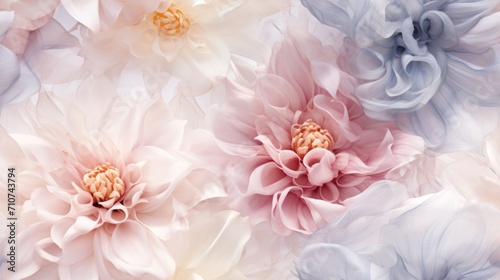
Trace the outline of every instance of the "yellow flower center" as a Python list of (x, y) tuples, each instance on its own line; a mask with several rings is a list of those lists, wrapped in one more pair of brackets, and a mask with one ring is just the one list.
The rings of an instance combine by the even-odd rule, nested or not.
[(120, 174), (118, 169), (108, 164), (104, 165), (98, 166), (87, 173), (83, 177), (83, 188), (91, 194), (95, 203), (106, 201), (114, 198), (116, 202), (124, 193), (124, 184), (120, 177)]
[(191, 23), (190, 19), (186, 17), (176, 4), (172, 3), (166, 11), (162, 12), (157, 11), (152, 14), (151, 18), (152, 22), (157, 28), (159, 33), (166, 36), (181, 36), (185, 34), (189, 30)]
[(301, 159), (311, 150), (317, 148), (322, 148), (330, 150), (332, 149), (333, 141), (332, 137), (327, 130), (323, 129), (317, 124), (311, 120), (308, 120), (301, 125), (295, 124), (292, 128), (291, 132), (292, 138), (292, 148), (297, 154)]

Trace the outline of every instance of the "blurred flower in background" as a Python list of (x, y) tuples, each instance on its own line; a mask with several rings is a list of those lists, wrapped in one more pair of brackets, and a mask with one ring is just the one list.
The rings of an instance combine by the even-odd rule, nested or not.
[(187, 0), (189, 1), (162, 1), (153, 11), (145, 12), (140, 20), (135, 23), (120, 20), (108, 30), (96, 33), (89, 33), (85, 38), (82, 54), (97, 71), (104, 72), (108, 68), (125, 63), (132, 59), (139, 59), (143, 65), (161, 63), (171, 75), (186, 81), (190, 84), (198, 85), (213, 82), (216, 77), (227, 75), (232, 68), (232, 55), (242, 56), (258, 63), (265, 63), (269, 55), (268, 47), (257, 39), (254, 28), (258, 25), (261, 19), (286, 7), (286, 1), (275, 1), (271, 3), (262, 1), (228, 1), (222, 0), (200, 1)]
[(451, 186), (465, 197), (472, 200), (488, 204), (500, 209), (500, 161), (499, 163), (500, 153), (499, 147), (500, 139), (500, 127), (498, 127), (484, 139), (484, 154), (479, 154), (470, 152), (452, 152), (443, 154), (438, 157), (439, 168), (435, 172), (441, 181)]
[(0, 33), (0, 47), (3, 59), (1, 68), (2, 76), (0, 83), (0, 104), (13, 103), (21, 101), (34, 95), (47, 83), (58, 84), (80, 79), (85, 72), (81, 70), (82, 60), (77, 54), (80, 46), (78, 39), (59, 24), (53, 17), (58, 6), (58, 1), (36, 1), (36, 3), (24, 1), (8, 1), (0, 4), (0, 11), (2, 23), (2, 29)]
[[(0, 59), (2, 62), (0, 68), (0, 104), (5, 104), (21, 100), (37, 92), (40, 86), (39, 81), (36, 76), (25, 62), (20, 58), (18, 56), (15, 51), (21, 52), (24, 51), (27, 34), (20, 31), (15, 34), (12, 33), (10, 28), (14, 20), (14, 11), (0, 11)], [(17, 38), (23, 37), (22, 38), (23, 43), (20, 42), (13, 50), (4, 45), (7, 40), (13, 41), (12, 37)]]
[(72, 17), (95, 33), (110, 28), (119, 20), (123, 20), (132, 23), (136, 23), (142, 19), (144, 13), (153, 11), (160, 4), (161, 0), (138, 1), (130, 0), (121, 1), (115, 0), (91, 0), (87, 1), (69, 0), (60, 0), (61, 4), (64, 8)]
[(500, 271), (498, 235), (500, 228), (496, 222), (500, 214), (496, 209), (479, 203), (469, 202), (455, 192), (448, 190), (420, 197), (405, 200), (404, 187), (396, 183), (385, 181), (374, 184), (364, 193), (350, 201), (352, 205), (345, 214), (334, 221), (328, 226), (312, 235), (297, 263), (297, 269), (300, 279), (458, 279), (462, 277), (468, 277), (472, 279), (495, 279)]

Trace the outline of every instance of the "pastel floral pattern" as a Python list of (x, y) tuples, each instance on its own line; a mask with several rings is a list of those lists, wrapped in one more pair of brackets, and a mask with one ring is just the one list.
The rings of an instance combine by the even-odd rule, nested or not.
[(499, 0), (0, 0), (0, 279), (149, 280), (403, 279), (500, 279), (500, 7)]
[(421, 138), (402, 133), (391, 123), (374, 123), (364, 116), (360, 107), (356, 102), (345, 97), (342, 91), (350, 89), (350, 78), (331, 65), (321, 62), (330, 58), (329, 49), (323, 49), (319, 40), (298, 32), (274, 49), (271, 64), (267, 72), (258, 77), (255, 88), (250, 89), (229, 83), (229, 90), (232, 95), (219, 111), (215, 111), (210, 118), (213, 131), (223, 150), (236, 157), (228, 169), (226, 178), (231, 200), (230, 205), (245, 215), (249, 215), (254, 223), (265, 221), (271, 222), (274, 230), (281, 234), (289, 234), (294, 231), (305, 233), (311, 233), (344, 210), (343, 201), (360, 193), (373, 182), (382, 179), (388, 171), (412, 160), (424, 148)]
[(425, 138), (429, 146), (438, 146), (442, 144), (456, 117), (462, 115), (474, 114), (470, 107), (481, 106), (495, 106), (500, 104), (499, 85), (494, 77), (498, 76), (500, 65), (497, 60), (499, 35), (496, 28), (500, 22), (500, 14), (494, 11), (497, 1), (450, 1), (436, 0), (412, 1), (395, 0), (373, 1), (302, 0), (303, 4), (324, 24), (337, 28), (347, 36), (344, 45), (344, 57), (341, 63), (346, 70), (358, 79), (360, 83), (355, 92), (369, 117), (382, 120), (398, 120), (399, 124), (417, 133)]

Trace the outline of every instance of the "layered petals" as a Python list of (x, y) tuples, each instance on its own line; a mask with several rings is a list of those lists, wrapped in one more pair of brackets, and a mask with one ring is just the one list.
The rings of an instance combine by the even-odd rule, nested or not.
[[(403, 186), (387, 181), (374, 184), (364, 193), (349, 202), (354, 204), (344, 215), (335, 220), (327, 227), (312, 235), (297, 263), (298, 274), (301, 279), (353, 278), (384, 279), (402, 278), (407, 279), (422, 279), (426, 278), (453, 279), (465, 276), (481, 279), (494, 279), (499, 272), (498, 261), (498, 227), (494, 222), (500, 213), (496, 209), (477, 203), (469, 203), (455, 192), (447, 190), (433, 194), (405, 200)], [(377, 206), (366, 212), (366, 203)]]
[[(500, 101), (498, 94), (499, 83), (491, 77), (497, 76), (499, 70), (497, 45), (500, 37), (496, 27), (500, 18), (495, 8), (497, 1), (462, 1), (451, 3), (440, 1), (409, 2), (396, 0), (380, 1), (363, 0), (346, 3), (334, 0), (309, 1), (303, 0), (303, 4), (323, 24), (336, 28), (346, 36), (340, 61), (341, 65), (360, 82), (355, 91), (367, 115), (377, 120), (396, 120), (400, 126), (423, 137), (429, 147), (438, 147), (445, 148), (451, 145), (456, 145), (458, 136), (462, 144), (478, 146), (477, 141), (473, 141), (456, 125), (457, 121), (472, 119), (480, 126), (485, 119), (477, 108), (472, 110), (468, 104), (472, 103), (479, 107), (487, 107), (498, 106)], [(488, 133), (487, 129), (482, 135)]]
[[(362, 192), (373, 182), (383, 179), (388, 172), (411, 161), (422, 151), (423, 143), (421, 139), (401, 132), (391, 123), (376, 124), (361, 114), (359, 105), (343, 91), (349, 88), (349, 76), (335, 68), (336, 76), (324, 77), (317, 68), (324, 69), (324, 65), (317, 61), (318, 57), (333, 59), (331, 49), (322, 47), (319, 41), (302, 33), (291, 33), (285, 41), (275, 48), (270, 67), (257, 79), (253, 94), (249, 89), (243, 90), (236, 86), (229, 87), (233, 94), (219, 110), (214, 109), (209, 116), (215, 136), (221, 148), (235, 158), (226, 172), (227, 187), (231, 199), (229, 203), (233, 208), (250, 217), (254, 224), (268, 220), (276, 232), (287, 235), (293, 232), (312, 233), (344, 210), (343, 201)], [(335, 85), (325, 89), (320, 85)]]
[[(154, 1), (137, 8), (133, 1), (122, 3), (113, 3), (117, 11), (134, 13), (135, 22), (118, 17), (115, 24), (108, 30), (87, 36), (82, 52), (90, 69), (95, 73), (109, 71), (114, 72), (123, 70), (127, 61), (142, 65), (146, 68), (162, 67), (168, 74), (189, 82), (187, 85), (195, 87), (207, 87), (219, 77), (224, 77), (232, 73), (233, 56), (240, 56), (258, 63), (264, 63), (269, 57), (268, 47), (254, 36), (249, 28), (256, 26), (263, 17), (273, 14), (286, 6), (285, 1), (277, 1), (272, 3), (240, 1), (229, 2), (225, 1)], [(92, 30), (97, 30), (99, 21), (95, 18), (86, 17)], [(93, 1), (93, 10), (97, 9), (98, 1)], [(79, 10), (78, 14), (83, 16), (84, 12)], [(247, 43), (251, 43), (253, 47), (248, 47)], [(192, 79), (194, 74), (198, 79)]]
[[(19, 188), (19, 203), (24, 203), (22, 207), (18, 206), (19, 219), (18, 252), (27, 252), (28, 257), (18, 259), (19, 276), (84, 279), (89, 277), (113, 279), (119, 278), (128, 279), (140, 278), (163, 279), (174, 276), (175, 268), (174, 260), (164, 242), (184, 227), (180, 221), (187, 215), (188, 211), (203, 200), (226, 196), (216, 177), (220, 170), (207, 163), (207, 155), (197, 145), (202, 145), (212, 153), (216, 147), (212, 138), (196, 139), (196, 145), (188, 143), (191, 136), (202, 135), (207, 131), (185, 131), (186, 121), (173, 119), (166, 104), (147, 95), (115, 95), (107, 79), (98, 79), (82, 83), (76, 94), (42, 93), (35, 104), (30, 101), (13, 106), (26, 108), (27, 118), (9, 118), (12, 124), (27, 122), (32, 131), (9, 135), (2, 131), (2, 141), (10, 152), (2, 161), (2, 165), (15, 164), (20, 183), (34, 183), (31, 190)], [(2, 275), (10, 273), (4, 265)], [(86, 268), (88, 273), (78, 274)], [(31, 166), (35, 169), (23, 170)]]
[[(2, 66), (0, 66), (0, 104), (12, 103), (23, 99), (33, 94), (38, 91), (40, 85), (38, 79), (25, 62), (16, 55), (15, 51), (16, 46), (6, 47), (10, 45), (8, 40), (14, 38), (19, 38), (20, 34), (12, 34), (14, 29), (10, 27), (14, 21), (14, 11), (0, 11), (0, 20), (2, 27), (0, 30), (0, 58), (2, 62)], [(24, 49), (24, 43), (22, 47)]]

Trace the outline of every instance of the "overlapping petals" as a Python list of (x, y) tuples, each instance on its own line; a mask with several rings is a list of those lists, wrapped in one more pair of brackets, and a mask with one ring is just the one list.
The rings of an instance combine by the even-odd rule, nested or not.
[(95, 0), (82, 2), (77, 0), (60, 0), (61, 4), (68, 12), (72, 17), (95, 33), (100, 31), (100, 30), (109, 28), (115, 24), (120, 19), (132, 23), (136, 23), (141, 20), (145, 12), (151, 12), (158, 6), (161, 0), (146, 1), (142, 2), (132, 1), (111, 1)]
[[(0, 31), (0, 55), (3, 62), (0, 71), (2, 73), (0, 81), (0, 104), (6, 104), (19, 102), (38, 93), (43, 83), (61, 83), (81, 77), (81, 58), (76, 56), (76, 49), (80, 46), (77, 39), (62, 27), (60, 23), (52, 18), (57, 4), (52, 1), (48, 1), (44, 4), (40, 3), (37, 11), (32, 8), (24, 1), (17, 1), (9, 4), (0, 4), (2, 27)], [(64, 75), (60, 73), (59, 69), (64, 69)]]
[[(38, 91), (40, 85), (38, 80), (27, 64), (18, 57), (15, 51), (15, 45), (13, 50), (4, 45), (12, 40), (20, 38), (27, 35), (20, 31), (14, 34), (10, 28), (14, 20), (14, 11), (0, 11), (0, 59), (2, 63), (0, 67), (0, 104), (4, 104), (21, 100), (27, 96), (31, 95)], [(24, 49), (25, 44), (22, 44), (21, 48)]]
[[(213, 150), (211, 136), (205, 131), (185, 131), (186, 121), (171, 118), (167, 105), (160, 101), (153, 100), (144, 92), (126, 95), (115, 95), (106, 80), (98, 80), (81, 85), (78, 94), (41, 93), (36, 103), (23, 103), (19, 108), (26, 107), (26, 119), (11, 117), (10, 122), (22, 123), (27, 121), (32, 133), (12, 134), (2, 133), (2, 141), (10, 152), (6, 160), (20, 163), (17, 168), (34, 166), (31, 172), (19, 169), (20, 182), (33, 183), (29, 192), (25, 189), (19, 192), (25, 202), (20, 210), (20, 224), (17, 249), (20, 257), (15, 277), (22, 278), (28, 277), (86, 279), (90, 278), (131, 279), (145, 277), (160, 279), (171, 277), (175, 270), (175, 264), (164, 242), (184, 226), (178, 221), (186, 215), (188, 210), (205, 199), (226, 195), (215, 182), (217, 167), (206, 166), (202, 149)], [(85, 175), (99, 166), (117, 170), (119, 181), (114, 180), (113, 190), (123, 189), (120, 196), (110, 196), (102, 201), (96, 200), (96, 191), (107, 196), (106, 191), (87, 187)], [(191, 136), (204, 148), (191, 144)], [(9, 273), (4, 265), (2, 275)]]
[(302, 2), (322, 23), (336, 28), (346, 35), (342, 65), (361, 82), (355, 93), (369, 117), (382, 120), (397, 120), (399, 124), (425, 138), (429, 146), (436, 147), (450, 140), (449, 134), (458, 128), (455, 124), (458, 118), (477, 118), (478, 109), (470, 106), (498, 106), (500, 98), (498, 91), (499, 85), (493, 77), (497, 76), (500, 70), (497, 57), (498, 51), (497, 45), (500, 38), (497, 28), (500, 15), (494, 9), (498, 1), (462, 1), (450, 3), (446, 1), (423, 1), (411, 2), (395, 0), (387, 1), (354, 1), (348, 2), (324, 0), (316, 1), (303, 0)]
[[(142, 18), (133, 24), (129, 22), (119, 21), (108, 31), (91, 34), (85, 39), (86, 43), (82, 53), (86, 57), (89, 66), (95, 71), (102, 72), (114, 67), (122, 67), (121, 63), (136, 58), (143, 62), (147, 60), (146, 66), (153, 68), (158, 66), (158, 60), (168, 73), (172, 75), (187, 81), (191, 84), (202, 84), (213, 81), (217, 76), (226, 76), (231, 68), (232, 56), (237, 55), (263, 64), (269, 56), (269, 51), (265, 44), (256, 39), (250, 28), (257, 25), (262, 18), (274, 13), (285, 6), (285, 2), (281, 1), (270, 3), (262, 1), (237, 1), (229, 2), (220, 0), (212, 1), (189, 1), (163, 1), (151, 11), (143, 13)], [(193, 80), (193, 74), (198, 78)]]
[(436, 171), (440, 180), (459, 192), (464, 196), (472, 200), (476, 200), (493, 206), (500, 209), (499, 199), (500, 193), (500, 166), (498, 160), (500, 153), (498, 149), (498, 143), (500, 143), (500, 130), (498, 127), (484, 139), (484, 155), (471, 152), (461, 152), (447, 153), (439, 157), (439, 165)]
[(474, 279), (495, 279), (500, 271), (498, 264), (498, 233), (500, 229), (494, 221), (499, 218), (500, 212), (488, 206), (476, 203), (469, 203), (455, 192), (448, 190), (418, 198), (407, 199), (403, 186), (386, 180), (373, 185), (366, 192), (350, 201), (352, 207), (348, 211), (325, 228), (312, 235), (297, 263), (297, 268), (300, 279), (457, 279), (465, 276)]
[(500, 121), (500, 0), (49, 0), (0, 0), (0, 209), (0, 279), (164, 279), (185, 280), (342, 279), (497, 279), (500, 274)]
[(268, 225), (251, 226), (247, 218), (242, 218), (236, 211), (228, 210), (225, 199), (215, 199), (202, 202), (190, 211), (184, 222), (189, 225), (183, 230), (179, 230), (173, 238), (167, 242), (169, 248), (176, 263), (176, 272), (173, 279), (235, 279), (248, 280), (252, 279), (293, 278), (293, 262), (298, 252), (294, 252), (303, 241), (298, 236), (286, 237), (276, 235)]
[(187, 248), (182, 248), (177, 265), (175, 279), (245, 279), (241, 273), (235, 267), (238, 263), (242, 255), (243, 250), (251, 235), (251, 230), (250, 226), (246, 220), (239, 217), (237, 213), (233, 211), (222, 211), (209, 216), (200, 215), (190, 220), (190, 227), (188, 232), (179, 232), (178, 240), (173, 240), (177, 244), (184, 244)]
[[(329, 49), (323, 49), (319, 41), (301, 33), (292, 35), (275, 50), (268, 72), (259, 77), (254, 89), (248, 89), (229, 83), (233, 95), (220, 109), (211, 115), (212, 128), (223, 150), (237, 157), (227, 172), (228, 187), (231, 197), (230, 203), (234, 208), (251, 217), (254, 222), (270, 221), (275, 231), (281, 234), (289, 234), (294, 231), (311, 233), (344, 211), (343, 201), (360, 193), (372, 183), (383, 178), (387, 172), (410, 161), (421, 151), (423, 144), (420, 138), (405, 134), (389, 123), (375, 124), (364, 116), (358, 104), (346, 96), (343, 90), (351, 87), (349, 77), (324, 61), (332, 58)], [(302, 157), (292, 146), (293, 130), (310, 120), (331, 135), (333, 143), (330, 148), (313, 148)]]

